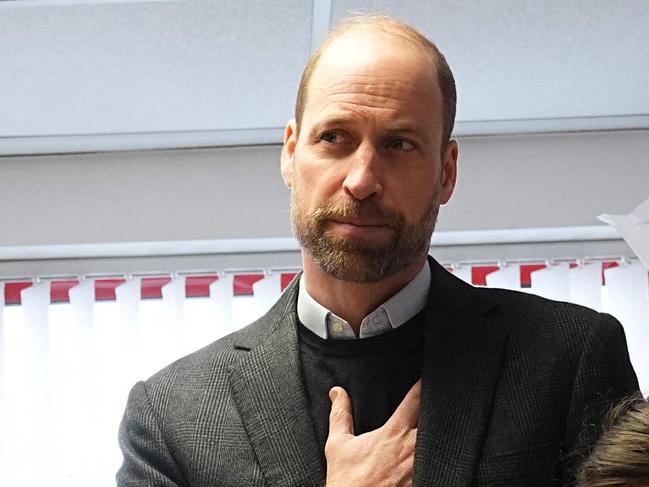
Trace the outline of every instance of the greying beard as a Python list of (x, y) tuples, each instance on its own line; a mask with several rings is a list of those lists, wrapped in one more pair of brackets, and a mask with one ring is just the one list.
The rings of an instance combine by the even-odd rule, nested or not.
[[(353, 201), (341, 203), (321, 204), (311, 215), (305, 215), (294, 193), (292, 198), (291, 219), (294, 233), (303, 248), (326, 273), (337, 279), (357, 283), (369, 283), (376, 282), (391, 276), (406, 268), (428, 253), (432, 233), (437, 219), (439, 204), (432, 199), (421, 218), (414, 222), (406, 223), (403, 217), (396, 213), (381, 209), (373, 202), (365, 201)], [(385, 242), (368, 244), (352, 237), (338, 237), (328, 234), (325, 227), (330, 219), (335, 216), (369, 216), (380, 216), (393, 231), (393, 237)]]

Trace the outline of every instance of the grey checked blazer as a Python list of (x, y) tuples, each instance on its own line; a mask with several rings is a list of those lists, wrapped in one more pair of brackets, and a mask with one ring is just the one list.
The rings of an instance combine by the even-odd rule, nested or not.
[[(573, 305), (545, 300), (525, 293), (471, 287), (450, 274), (430, 258), (432, 274), (431, 292), (427, 308), (422, 400), (416, 449), (414, 486), (526, 486), (570, 485), (574, 479), (573, 471), (599, 434), (601, 419), (611, 403), (638, 390), (636, 378), (629, 361), (623, 330), (615, 318)], [(195, 487), (220, 486), (323, 486), (326, 472), (316, 442), (301, 376), (298, 353), (296, 304), (297, 286), (295, 281), (266, 315), (249, 326), (171, 364), (146, 381), (137, 383), (131, 392), (118, 436), (125, 460), (117, 475), (118, 486)]]

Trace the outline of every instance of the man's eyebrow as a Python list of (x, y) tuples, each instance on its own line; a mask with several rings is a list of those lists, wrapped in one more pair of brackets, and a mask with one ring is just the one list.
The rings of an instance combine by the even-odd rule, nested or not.
[(408, 122), (401, 123), (388, 124), (385, 131), (392, 132), (419, 134), (423, 131), (422, 127), (416, 124)]
[(330, 129), (335, 128), (344, 127), (354, 123), (354, 121), (348, 118), (344, 117), (333, 116), (322, 119), (313, 124), (310, 128), (308, 132), (310, 137), (315, 137), (321, 132), (326, 129)]
[[(312, 131), (317, 131), (324, 127), (335, 126), (341, 126), (353, 124), (361, 124), (365, 122), (352, 117), (334, 115), (320, 120), (313, 125)], [(424, 129), (421, 125), (408, 120), (398, 121), (398, 120), (386, 125), (385, 130), (388, 132), (394, 132), (420, 134)]]
[(341, 116), (335, 115), (337, 116), (332, 116), (326, 117), (320, 120), (313, 125), (314, 129), (320, 128), (324, 126), (341, 125), (345, 125), (350, 124), (356, 122), (351, 117), (347, 117)]

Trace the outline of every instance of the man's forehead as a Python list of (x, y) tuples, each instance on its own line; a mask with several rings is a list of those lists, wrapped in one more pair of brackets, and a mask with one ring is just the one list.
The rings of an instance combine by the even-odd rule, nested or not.
[(404, 63), (409, 62), (420, 64), (423, 69), (435, 69), (432, 59), (417, 45), (397, 35), (363, 26), (341, 34), (325, 46), (317, 66), (314, 72), (314, 76), (319, 72), (334, 67), (342, 71), (345, 67), (352, 68), (364, 65), (368, 67), (384, 66), (388, 60), (401, 59)]
[(369, 31), (358, 32), (354, 31), (342, 35), (334, 40), (323, 53), (309, 83), (309, 93), (305, 108), (316, 108), (321, 116), (327, 105), (341, 103), (354, 112), (354, 105), (409, 113), (413, 110), (418, 111), (422, 103), (432, 102), (437, 106), (441, 100), (435, 68), (430, 57), (408, 42), (402, 39), (397, 40), (386, 34)]
[(396, 108), (403, 102), (402, 95), (406, 93), (418, 93), (423, 96), (430, 86), (425, 83), (417, 83), (403, 76), (399, 70), (382, 70), (378, 74), (370, 69), (359, 69), (352, 73), (339, 72), (328, 72), (319, 78), (315, 79), (311, 87), (311, 95), (314, 102), (318, 101), (321, 97), (326, 96), (329, 103), (333, 102), (358, 103), (388, 108), (392, 106)]

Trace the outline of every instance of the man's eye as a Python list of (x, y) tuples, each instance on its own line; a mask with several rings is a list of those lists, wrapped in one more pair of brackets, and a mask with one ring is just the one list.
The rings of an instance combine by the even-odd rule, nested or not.
[(321, 136), (321, 140), (322, 140), (329, 143), (336, 143), (341, 141), (341, 136), (339, 133), (335, 132), (326, 132)]
[(387, 145), (389, 149), (401, 151), (408, 151), (414, 148), (413, 144), (405, 140), (400, 138), (396, 138), (389, 141)]

